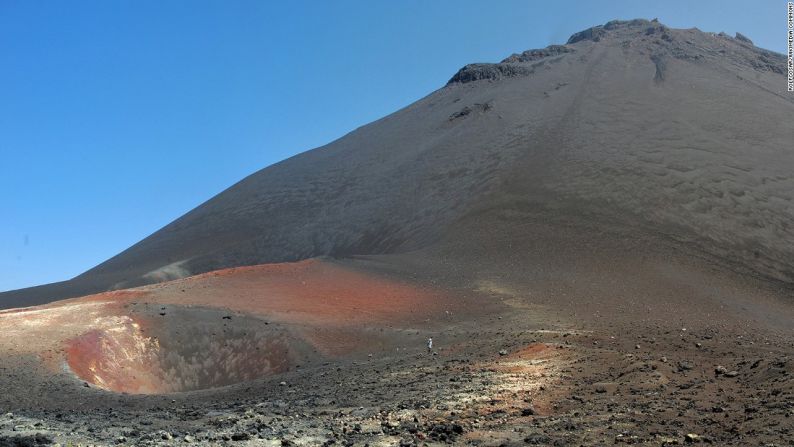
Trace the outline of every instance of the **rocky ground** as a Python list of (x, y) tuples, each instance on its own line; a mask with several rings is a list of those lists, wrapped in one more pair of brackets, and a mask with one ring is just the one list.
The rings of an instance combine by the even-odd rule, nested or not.
[[(137, 302), (169, 302), (166, 315), (152, 314), (176, 332), (182, 329), (175, 320), (177, 298), (187, 294), (204, 307), (221, 292), (228, 294), (227, 305), (249, 306), (248, 294), (231, 295), (230, 290), (276, 288), (287, 295), (301, 283), (314, 296), (337, 295), (331, 278), (344, 278), (343, 300), (313, 303), (304, 293), (259, 307), (260, 314), (270, 312), (270, 323), (279, 321), (297, 335), (311, 333), (294, 329), (297, 322), (328, 325), (327, 315), (347, 325), (305, 339), (325, 353), (320, 361), (292, 364), (286, 372), (222, 388), (165, 394), (136, 395), (106, 391), (63, 370), (41, 382), (34, 358), (17, 350), (1, 364), (0, 446), (55, 445), (218, 445), (239, 446), (282, 445), (391, 445), (578, 446), (628, 444), (656, 446), (694, 444), (749, 446), (794, 446), (794, 311), (788, 286), (746, 276), (648, 240), (604, 237), (600, 242), (579, 227), (538, 224), (520, 231), (534, 236), (529, 243), (512, 236), (504, 241), (513, 248), (509, 256), (497, 240), (479, 250), (466, 246), (463, 254), (452, 244), (435, 252), (301, 264), (308, 276), (280, 267), (274, 272), (252, 269), (173, 282), (129, 294)], [(205, 313), (222, 325), (254, 324), (236, 309)], [(6, 338), (20, 337), (25, 347), (36, 343), (4, 322)], [(424, 346), (428, 336), (435, 340), (433, 353)], [(68, 330), (66, 315), (55, 321)], [(305, 312), (289, 313), (290, 303)], [(382, 297), (368, 306), (366, 296)]]
[(754, 333), (708, 324), (701, 328), (646, 328), (638, 333), (627, 326), (610, 330), (529, 329), (521, 316), (507, 314), (476, 327), (461, 328), (446, 337), (452, 344), (437, 343), (438, 349), (431, 354), (415, 347), (396, 355), (378, 355), (286, 374), (229, 391), (229, 399), (212, 402), (196, 393), (198, 402), (191, 403), (191, 393), (183, 393), (144, 413), (134, 408), (125, 408), (124, 399), (104, 410), (59, 412), (38, 411), (0, 416), (0, 445), (290, 445), (601, 445), (610, 444), (673, 445), (704, 442), (719, 445), (792, 445), (794, 403), (790, 338)]

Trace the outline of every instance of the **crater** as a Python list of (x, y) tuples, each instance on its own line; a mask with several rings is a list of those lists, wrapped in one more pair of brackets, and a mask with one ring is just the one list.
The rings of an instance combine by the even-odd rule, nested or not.
[(131, 306), (129, 315), (119, 317), (112, 327), (91, 330), (67, 341), (65, 349), (67, 367), (78, 377), (88, 383), (109, 391), (133, 394), (159, 394), (211, 389), (249, 381), (285, 372), (296, 365), (309, 361), (314, 357), (311, 346), (283, 325), (273, 324), (255, 317), (235, 315), (218, 309), (152, 305)]

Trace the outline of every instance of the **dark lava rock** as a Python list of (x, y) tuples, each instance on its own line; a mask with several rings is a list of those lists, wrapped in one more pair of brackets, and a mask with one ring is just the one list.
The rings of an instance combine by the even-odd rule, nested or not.
[(453, 121), (459, 118), (465, 117), (469, 115), (473, 112), (484, 112), (491, 111), (492, 107), (491, 103), (486, 103), (482, 104), (480, 103), (476, 103), (472, 106), (465, 106), (464, 108), (450, 116), (449, 121)]
[(34, 434), (36, 435), (31, 435), (7, 437), (0, 437), (0, 447), (32, 447), (50, 445), (54, 442), (52, 438), (43, 434)]
[(536, 414), (536, 413), (533, 407), (529, 407), (521, 410), (522, 417), (523, 416), (528, 416)]
[(542, 49), (533, 49), (525, 51), (519, 54), (515, 53), (503, 60), (502, 63), (522, 63), (531, 62), (548, 57), (574, 52), (575, 50), (564, 45), (551, 45)]
[(251, 438), (250, 434), (249, 434), (245, 432), (239, 432), (241, 433), (236, 433), (231, 436), (232, 441), (241, 441), (250, 440)]
[(532, 445), (548, 445), (551, 443), (551, 439), (547, 436), (542, 434), (532, 434), (524, 438), (524, 443)]
[(572, 44), (580, 41), (587, 40), (599, 41), (601, 36), (607, 33), (601, 25), (592, 27), (574, 34), (569, 38), (566, 44)]
[(759, 50), (760, 54), (754, 59), (750, 60), (750, 63), (755, 69), (763, 71), (771, 71), (780, 74), (784, 74), (786, 69), (785, 64), (785, 58), (783, 55), (777, 54), (764, 50)]
[(449, 80), (447, 84), (461, 84), (481, 80), (498, 80), (504, 78), (528, 75), (534, 73), (534, 69), (525, 65), (513, 64), (498, 64), (476, 63), (467, 65), (462, 68)]
[(658, 29), (664, 30), (663, 25), (643, 19), (636, 19), (632, 20), (614, 20), (602, 25), (592, 27), (574, 34), (568, 39), (567, 44), (572, 44), (580, 41), (587, 40), (598, 42), (608, 31), (623, 28), (637, 27), (641, 30), (647, 30), (651, 28), (655, 30)]
[(439, 424), (441, 423), (432, 425), (429, 431), (428, 436), (432, 439), (445, 442), (451, 442), (455, 440), (457, 436), (463, 433), (464, 431), (463, 427), (459, 424), (452, 423), (450, 424)]

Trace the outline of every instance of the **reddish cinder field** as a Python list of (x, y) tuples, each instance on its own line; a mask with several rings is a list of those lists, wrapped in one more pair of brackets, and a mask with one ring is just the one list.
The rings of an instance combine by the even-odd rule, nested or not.
[(347, 269), (326, 261), (312, 259), (293, 263), (269, 264), (220, 270), (145, 288), (149, 296), (161, 303), (188, 305), (217, 306), (221, 304), (227, 309), (261, 315), (284, 322), (343, 325), (375, 323), (404, 322), (420, 319), (441, 312), (456, 304), (450, 297), (437, 290), (422, 288)]
[(448, 294), (352, 270), (321, 260), (226, 269), (136, 289), (102, 293), (37, 307), (0, 312), (0, 323), (6, 332), (0, 347), (7, 354), (36, 354), (54, 375), (65, 367), (87, 383), (112, 391), (141, 394), (150, 394), (211, 388), (247, 381), (288, 370), (294, 367), (356, 352), (389, 349), (403, 340), (398, 333), (404, 329), (425, 326), (452, 306), (461, 307)]

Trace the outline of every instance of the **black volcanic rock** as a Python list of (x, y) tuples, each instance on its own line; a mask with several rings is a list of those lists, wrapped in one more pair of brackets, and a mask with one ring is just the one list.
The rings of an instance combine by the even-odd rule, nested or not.
[(535, 61), (552, 56), (557, 56), (562, 54), (575, 52), (575, 50), (565, 45), (551, 45), (545, 48), (529, 50), (523, 52), (519, 54), (514, 54), (503, 60), (502, 63), (522, 63)]
[(579, 32), (574, 34), (568, 39), (567, 44), (573, 44), (579, 42), (583, 40), (591, 40), (597, 42), (606, 32), (603, 26), (595, 26)]
[(495, 64), (489, 64), (480, 63), (476, 64), (469, 64), (460, 69), (448, 82), (448, 84), (461, 83), (466, 83), (481, 80), (498, 80), (507, 77), (511, 77), (527, 75), (534, 73), (534, 69), (522, 65), (505, 63)]
[(542, 66), (545, 61), (539, 63), (537, 62), (548, 58), (574, 52), (575, 50), (563, 45), (551, 45), (543, 49), (538, 49), (528, 50), (521, 53), (512, 55), (497, 64), (487, 63), (468, 64), (462, 68), (449, 80), (447, 84), (466, 83), (481, 80), (499, 80), (505, 78), (530, 75), (533, 74), (538, 67)]
[(643, 19), (636, 19), (627, 21), (621, 20), (614, 20), (602, 25), (595, 26), (584, 30), (574, 34), (568, 39), (567, 44), (573, 44), (585, 40), (597, 42), (604, 36), (606, 36), (609, 32), (619, 30), (644, 31), (657, 28), (666, 29), (663, 25), (659, 24), (658, 21), (651, 21)]

